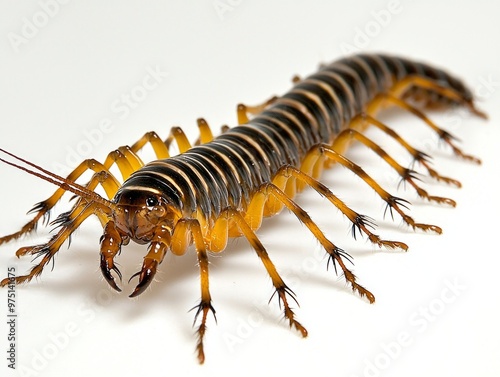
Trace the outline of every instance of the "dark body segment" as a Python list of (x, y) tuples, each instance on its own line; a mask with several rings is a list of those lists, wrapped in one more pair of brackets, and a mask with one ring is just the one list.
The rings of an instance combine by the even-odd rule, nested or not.
[[(300, 81), (288, 92), (243, 126), (233, 128), (208, 144), (194, 147), (186, 153), (159, 161), (138, 171), (121, 187), (120, 192), (126, 191), (129, 185), (138, 188), (135, 176), (154, 171), (160, 174), (170, 174), (181, 167), (187, 176), (182, 179), (182, 196), (187, 199), (184, 208), (186, 215), (191, 215), (199, 206), (206, 215), (218, 215), (223, 208), (236, 205), (240, 208), (245, 208), (253, 194), (263, 183), (271, 180), (283, 165), (292, 165), (298, 168), (308, 151), (315, 145), (322, 143), (331, 144), (339, 132), (349, 127), (353, 118), (366, 110), (366, 106), (378, 95), (387, 91), (404, 78), (414, 75), (433, 80), (462, 94), (464, 98), (471, 99), (471, 94), (460, 81), (440, 70), (427, 65), (400, 58), (381, 55), (355, 55), (322, 67), (318, 72)], [(434, 105), (447, 105), (454, 102), (447, 97), (421, 88), (409, 90), (406, 96), (423, 96)], [(170, 196), (171, 186), (166, 193)]]

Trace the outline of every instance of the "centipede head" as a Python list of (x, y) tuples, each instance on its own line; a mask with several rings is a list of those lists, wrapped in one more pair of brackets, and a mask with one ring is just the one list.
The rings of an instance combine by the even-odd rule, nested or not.
[(129, 190), (122, 192), (118, 192), (113, 201), (117, 207), (113, 213), (113, 217), (117, 230), (126, 237), (140, 244), (145, 244), (153, 241), (155, 233), (160, 225), (165, 229), (172, 230), (180, 216), (180, 212), (172, 201), (160, 194), (139, 190)]
[(142, 244), (149, 244), (148, 253), (144, 258), (142, 268), (128, 280), (138, 276), (139, 282), (130, 297), (134, 297), (142, 293), (150, 285), (165, 254), (171, 247), (173, 231), (182, 214), (181, 205), (175, 200), (176, 196), (168, 190), (157, 190), (152, 187), (142, 187), (135, 184), (137, 178), (133, 176), (126, 180), (111, 202), (116, 206), (111, 215), (112, 221), (108, 222), (101, 240), (101, 269), (105, 278), (112, 287), (120, 291), (110, 271), (114, 271), (121, 278), (119, 271), (114, 262), (114, 258), (120, 250), (121, 244), (127, 244), (129, 240)]

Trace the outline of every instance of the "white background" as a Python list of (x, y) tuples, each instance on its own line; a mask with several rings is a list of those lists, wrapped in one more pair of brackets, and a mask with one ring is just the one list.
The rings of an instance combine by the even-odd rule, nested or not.
[[(389, 190), (413, 202), (410, 213), (419, 221), (442, 225), (445, 234), (438, 236), (412, 232), (396, 217), (383, 219), (383, 203), (353, 175), (336, 167), (325, 176), (325, 182), (354, 208), (378, 221), (377, 234), (410, 244), (409, 253), (379, 251), (364, 240), (352, 241), (348, 222), (327, 203), (308, 190), (298, 200), (336, 244), (351, 252), (357, 277), (377, 296), (374, 306), (352, 294), (341, 278), (326, 269), (326, 260), (313, 237), (286, 212), (265, 222), (259, 234), (279, 270), (295, 291), (300, 305), (296, 316), (310, 330), (307, 340), (287, 328), (275, 301), (266, 304), (273, 291), (261, 263), (244, 240), (237, 240), (219, 256), (211, 257), (211, 289), (219, 323), (210, 318), (206, 341), (207, 362), (199, 367), (194, 352), (193, 312), (186, 312), (199, 301), (199, 282), (195, 256), (167, 257), (152, 288), (137, 299), (126, 298), (134, 286), (126, 281), (139, 267), (147, 248), (132, 245), (125, 247), (119, 260), (124, 277), (124, 293), (116, 294), (107, 287), (98, 270), (99, 226), (95, 220), (86, 222), (76, 234), (69, 250), (64, 245), (51, 272), (49, 267), (37, 281), (17, 289), (17, 371), (7, 369), (7, 326), (0, 326), (0, 373), (43, 376), (136, 375), (286, 375), (290, 373), (323, 376), (497, 376), (500, 371), (497, 218), (500, 205), (497, 196), (500, 68), (498, 9), (489, 1), (460, 2), (410, 1), (190, 1), (106, 1), (71, 1), (56, 7), (48, 0), (37, 2), (0, 2), (0, 145), (54, 171), (67, 173), (75, 156), (103, 159), (112, 148), (134, 142), (147, 131), (154, 130), (166, 137), (171, 126), (182, 125), (192, 138), (196, 137), (195, 119), (203, 115), (216, 130), (223, 123), (234, 125), (237, 102), (253, 104), (287, 90), (292, 76), (312, 73), (320, 62), (335, 60), (354, 47), (364, 51), (383, 51), (426, 61), (451, 71), (468, 83), (490, 117), (488, 123), (459, 110), (432, 117), (461, 138), (465, 150), (483, 158), (481, 167), (455, 159), (422, 124), (403, 112), (393, 112), (384, 119), (419, 147), (434, 155), (436, 169), (463, 182), (461, 190), (423, 178), (423, 185), (430, 193), (453, 197), (458, 203), (456, 210), (420, 201), (410, 188), (396, 187), (397, 178), (377, 156), (358, 146), (348, 153)], [(0, 195), (0, 230), (3, 235), (16, 230), (28, 219), (24, 213), (54, 190), (52, 186), (2, 164)], [(15, 249), (40, 240), (33, 238), (0, 246), (1, 276), (12, 265), (22, 274), (29, 269), (30, 259), (16, 260)], [(404, 165), (410, 163), (406, 154), (381, 134), (370, 130), (370, 135), (394, 154)], [(132, 94), (145, 96), (124, 110), (121, 98)], [(0, 315), (6, 315), (6, 290), (0, 292)], [(151, 70), (162, 72), (156, 86), (147, 76)], [(98, 128), (107, 118), (112, 122), (105, 135)], [(146, 78), (150, 90), (139, 88)]]

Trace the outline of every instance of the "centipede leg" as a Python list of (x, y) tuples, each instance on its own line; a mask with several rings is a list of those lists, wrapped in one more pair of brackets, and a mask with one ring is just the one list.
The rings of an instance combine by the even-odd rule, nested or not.
[(384, 240), (380, 239), (380, 237), (369, 230), (373, 225), (372, 221), (367, 217), (356, 212), (349, 207), (336, 196), (332, 193), (330, 189), (320, 182), (302, 171), (290, 165), (282, 167), (273, 180), (273, 183), (282, 190), (285, 186), (284, 180), (288, 179), (288, 177), (293, 177), (305, 183), (331, 202), (336, 207), (352, 222), (352, 232), (354, 237), (356, 237), (356, 231), (365, 233), (370, 241), (380, 247), (386, 247), (392, 249), (396, 248), (404, 250), (408, 249), (407, 245), (401, 242)]
[(207, 143), (213, 140), (214, 136), (212, 131), (206, 120), (202, 118), (198, 118), (197, 123), (199, 131), (200, 136), (199, 137), (194, 143), (194, 145), (199, 145)]
[[(289, 297), (298, 304), (294, 293), (284, 282), (270, 258), (265, 248), (260, 241), (245, 217), (238, 211), (232, 208), (227, 208), (218, 217), (210, 237), (210, 250), (215, 251), (222, 250), (227, 242), (228, 233), (232, 226), (235, 226), (239, 231), (249, 242), (262, 262), (267, 272), (270, 277), (275, 290), (270, 300), (277, 294), (280, 308), (283, 304), (284, 316), (288, 321), (290, 327), (294, 327), (304, 338), (308, 335), (307, 331), (303, 325), (295, 319), (295, 314), (289, 303)], [(262, 205), (260, 211), (262, 218)], [(260, 212), (257, 208), (256, 212)]]
[[(94, 189), (99, 183), (103, 186), (108, 194), (112, 196), (118, 189), (118, 185), (116, 179), (111, 174), (106, 171), (102, 171), (94, 174), (88, 185), (89, 189)], [(70, 223), (75, 214), (78, 209), (87, 203), (82, 199), (78, 199), (71, 211), (61, 214), (53, 221), (49, 224), (63, 227)], [(44, 245), (28, 246), (20, 248), (16, 253), (17, 258), (24, 255), (37, 254), (40, 249), (45, 247), (48, 243)], [(95, 212), (104, 228), (107, 220), (101, 212)]]
[(342, 268), (346, 282), (351, 285), (352, 290), (356, 292), (362, 297), (366, 296), (371, 304), (376, 300), (373, 294), (365, 288), (356, 282), (356, 276), (345, 266), (344, 259), (350, 260), (348, 254), (328, 240), (324, 234), (305, 211), (292, 200), (281, 190), (275, 185), (271, 183), (267, 183), (262, 185), (258, 191), (254, 196), (250, 204), (245, 217), (246, 221), (251, 224), (255, 222), (255, 218), (262, 217), (263, 205), (269, 197), (271, 195), (281, 202), (285, 207), (295, 214), (298, 219), (308, 228), (321, 244), (329, 255), (329, 262), (331, 261), (336, 269), (337, 264)]
[(429, 78), (417, 75), (409, 75), (398, 82), (390, 91), (391, 96), (398, 98), (403, 98), (404, 94), (412, 88), (418, 88), (425, 89), (438, 94), (449, 99), (465, 106), (475, 115), (486, 120), (488, 115), (476, 108), (472, 98), (468, 98), (456, 90), (450, 87), (441, 85), (437, 82)]
[(250, 106), (242, 104), (237, 104), (237, 113), (238, 125), (248, 123), (249, 119), (248, 114), (254, 115), (262, 112), (268, 106), (276, 101), (278, 97), (274, 96), (267, 100), (263, 103), (255, 106)]
[(192, 146), (182, 128), (178, 127), (172, 127), (170, 131), (170, 134), (164, 142), (164, 143), (168, 149), (169, 148), (172, 142), (175, 140), (178, 146), (180, 154), (192, 148)]
[(439, 234), (442, 234), (442, 229), (435, 225), (416, 223), (410, 216), (405, 213), (401, 207), (406, 207), (405, 203), (408, 204), (404, 199), (398, 198), (390, 194), (385, 190), (359, 166), (342, 155), (340, 154), (330, 146), (325, 144), (320, 144), (312, 149), (307, 157), (308, 158), (314, 158), (316, 154), (323, 155), (335, 162), (339, 163), (353, 172), (362, 179), (387, 203), (387, 207), (392, 215), (392, 210), (395, 210), (402, 218), (405, 223), (415, 229), (417, 228), (426, 231), (432, 231)]
[[(103, 164), (93, 159), (88, 159), (79, 164), (66, 178), (66, 180), (74, 182), (89, 170), (95, 172), (91, 179), (85, 186), (88, 190), (94, 190), (99, 183), (105, 191), (108, 198), (112, 198), (120, 186), (119, 182), (109, 170), (113, 164), (117, 165), (124, 179), (125, 179), (134, 171), (141, 167), (143, 163), (129, 147), (121, 147), (116, 150), (108, 154)], [(66, 191), (60, 187), (47, 199), (36, 204), (28, 213), (35, 213), (34, 218), (23, 226), (20, 231), (14, 233), (0, 238), (0, 244), (5, 243), (18, 238), (35, 230), (38, 223), (42, 219), (48, 223), (49, 221), (49, 212), (61, 198)]]
[(452, 148), (454, 154), (466, 160), (468, 160), (477, 164), (481, 164), (481, 160), (474, 156), (466, 154), (453, 142), (459, 138), (457, 138), (447, 131), (439, 127), (431, 120), (420, 110), (401, 99), (389, 94), (385, 95), (386, 100), (408, 111), (419, 118), (427, 124), (431, 129), (435, 131), (439, 138)]
[[(94, 203), (87, 204), (81, 200), (64, 219), (60, 218), (60, 229), (52, 238), (48, 243), (20, 249), (17, 254), (23, 255), (28, 253), (42, 258), (40, 262), (32, 268), (28, 274), (16, 277), (16, 283), (19, 284), (31, 281), (35, 277), (40, 275), (47, 264), (51, 261), (62, 245), (81, 224), (85, 220), (90, 216), (94, 214), (98, 216), (102, 222), (107, 216), (100, 211)], [(9, 283), (9, 279), (5, 278), (0, 282), (0, 286), (4, 286)]]
[[(208, 314), (211, 311), (215, 318), (215, 310), (213, 306), (209, 286), (209, 264), (207, 252), (207, 247), (210, 242), (206, 242), (202, 232), (202, 227), (197, 219), (181, 219), (176, 225), (173, 231), (171, 240), (164, 239), (166, 242), (165, 246), (170, 245), (172, 253), (178, 255), (184, 254), (187, 250), (190, 244), (194, 242), (197, 254), (198, 263), (200, 271), (200, 276), (201, 298), (200, 303), (190, 310), (196, 310), (193, 326), (201, 314), (201, 322), (197, 330), (198, 339), (196, 348), (200, 365), (204, 363), (205, 357), (203, 342), (207, 327), (206, 325)], [(216, 238), (220, 237), (225, 238), (227, 243), (227, 228), (220, 233), (217, 233)], [(165, 232), (165, 237), (170, 233)]]
[[(169, 149), (173, 141), (176, 141), (180, 153), (186, 152), (188, 150), (192, 148), (192, 146), (182, 128), (178, 127), (171, 127), (170, 134), (164, 142), (167, 149)], [(214, 139), (214, 135), (205, 119), (201, 118), (197, 118), (197, 123), (199, 131), (200, 136), (195, 140), (194, 145), (199, 145), (207, 143)], [(229, 127), (225, 125), (221, 127), (221, 133), (227, 132)], [(164, 157), (157, 156), (159, 159)]]
[(457, 180), (452, 178), (443, 176), (431, 167), (429, 159), (430, 159), (430, 156), (423, 152), (414, 148), (405, 140), (397, 133), (392, 129), (383, 123), (368, 114), (364, 113), (361, 116), (364, 121), (378, 128), (398, 142), (401, 146), (407, 150), (409, 154), (413, 157), (414, 161), (419, 163), (426, 169), (430, 176), (438, 181), (444, 182), (448, 184), (451, 184), (457, 187), (461, 187), (461, 183)]
[[(120, 185), (118, 181), (109, 170), (116, 163), (124, 181), (134, 172), (145, 165), (136, 154), (147, 144), (151, 145), (158, 159), (169, 157), (168, 147), (155, 132), (148, 132), (130, 147), (128, 146), (123, 146), (109, 153), (104, 162), (100, 163), (94, 159), (87, 159), (80, 163), (65, 179), (69, 181), (76, 182), (86, 171), (90, 170), (96, 173), (85, 186), (88, 190), (94, 190), (99, 182), (103, 187), (107, 195), (110, 199), (114, 196)], [(23, 226), (21, 230), (6, 236), (0, 238), (0, 245), (18, 238), (35, 230), (38, 223), (42, 219), (48, 223), (49, 221), (49, 212), (61, 198), (65, 192), (62, 188), (56, 190), (52, 196), (45, 200), (36, 204), (28, 213), (35, 213), (34, 218)], [(178, 136), (179, 140), (182, 140), (182, 136)], [(177, 135), (176, 131), (172, 131)], [(207, 136), (205, 132), (204, 137)]]
[(209, 264), (207, 252), (199, 222), (195, 220), (191, 222), (191, 229), (196, 249), (200, 275), (201, 299), (199, 304), (195, 307), (196, 311), (194, 322), (194, 324), (201, 313), (201, 322), (197, 330), (198, 340), (196, 348), (198, 353), (198, 359), (201, 365), (204, 362), (205, 358), (203, 342), (207, 327), (206, 325), (208, 313), (211, 311), (216, 321), (215, 313), (216, 313), (212, 303), (211, 295), (209, 289)]
[[(419, 196), (424, 199), (442, 204), (447, 204), (454, 207), (456, 203), (453, 199), (429, 195), (426, 190), (420, 187), (415, 181), (415, 173), (412, 169), (405, 168), (401, 165), (383, 149), (374, 142), (359, 132), (350, 128), (343, 131), (338, 135), (333, 144), (334, 150), (336, 142), (343, 143), (346, 138), (349, 142), (354, 139), (360, 142), (375, 152), (397, 172), (403, 181), (408, 182), (416, 191)], [(352, 121), (355, 122), (359, 122), (361, 118), (357, 118)]]

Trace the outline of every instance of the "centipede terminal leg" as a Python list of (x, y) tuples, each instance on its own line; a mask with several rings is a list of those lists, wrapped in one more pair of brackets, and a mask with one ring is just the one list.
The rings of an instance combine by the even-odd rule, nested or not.
[(417, 75), (408, 75), (408, 76), (400, 80), (391, 90), (388, 94), (395, 98), (403, 98), (403, 95), (408, 92), (412, 88), (418, 88), (425, 89), (431, 92), (433, 92), (465, 106), (475, 115), (486, 120), (488, 118), (486, 114), (475, 106), (472, 98), (468, 98), (458, 91), (451, 87), (441, 85), (433, 79)]

